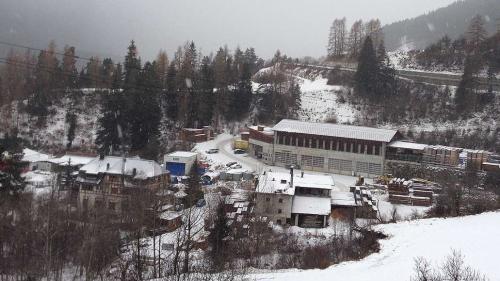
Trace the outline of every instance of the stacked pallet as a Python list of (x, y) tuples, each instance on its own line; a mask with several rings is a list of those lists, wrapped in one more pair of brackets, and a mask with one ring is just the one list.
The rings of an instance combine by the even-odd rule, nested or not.
[(426, 207), (431, 206), (432, 202), (432, 199), (425, 197), (411, 196), (411, 202), (410, 204), (414, 206), (424, 206)]
[(399, 204), (410, 205), (412, 204), (411, 197), (408, 195), (397, 195), (389, 194), (389, 202), (393, 203), (394, 204)]
[(434, 194), (433, 191), (434, 186), (425, 183), (409, 181), (401, 178), (396, 178), (391, 180), (388, 184), (389, 202), (395, 204), (399, 204), (419, 206), (431, 206), (432, 204)]
[(400, 178), (396, 178), (391, 180), (388, 184), (389, 201), (394, 204), (411, 204), (411, 200), (409, 194), (409, 182), (404, 179)]

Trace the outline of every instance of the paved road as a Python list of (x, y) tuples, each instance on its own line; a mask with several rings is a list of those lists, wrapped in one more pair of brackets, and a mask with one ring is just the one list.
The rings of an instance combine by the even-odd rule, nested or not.
[(238, 155), (234, 154), (231, 148), (231, 144), (234, 138), (221, 138), (217, 141), (216, 146), (219, 150), (219, 153), (232, 160), (241, 164), (245, 168), (258, 172), (262, 171), (266, 165), (265, 165), (257, 160), (252, 158), (246, 154), (242, 154)]

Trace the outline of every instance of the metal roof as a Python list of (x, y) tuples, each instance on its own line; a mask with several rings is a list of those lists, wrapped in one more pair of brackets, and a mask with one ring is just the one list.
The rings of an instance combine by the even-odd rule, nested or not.
[(388, 145), (389, 147), (406, 149), (417, 150), (422, 150), (422, 151), (429, 145), (423, 144), (410, 142), (400, 141), (396, 141), (392, 142)]
[(323, 123), (316, 123), (285, 119), (284, 119), (273, 127), (273, 131), (283, 132), (296, 133), (343, 138), (354, 139), (383, 142), (390, 142), (399, 131), (393, 130), (382, 129), (367, 127), (335, 124)]

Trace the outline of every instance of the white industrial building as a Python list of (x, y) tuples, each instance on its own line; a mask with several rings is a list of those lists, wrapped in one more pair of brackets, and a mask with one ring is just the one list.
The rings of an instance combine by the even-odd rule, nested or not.
[[(306, 122), (294, 120), (284, 119), (272, 128), (274, 134), (270, 143), (269, 138), (265, 138), (266, 142), (252, 139), (254, 136), (262, 138), (264, 134), (257, 131), (252, 134), (250, 130), (250, 148), (253, 143), (262, 145), (262, 151), (272, 151), (272, 157), (264, 163), (284, 167), (292, 165), (300, 166), (301, 169), (322, 172), (350, 175), (357, 175), (371, 177), (384, 174), (385, 153), (387, 145), (393, 141), (400, 139), (401, 135), (398, 131), (358, 126)], [(251, 156), (259, 158), (256, 153), (250, 153)]]

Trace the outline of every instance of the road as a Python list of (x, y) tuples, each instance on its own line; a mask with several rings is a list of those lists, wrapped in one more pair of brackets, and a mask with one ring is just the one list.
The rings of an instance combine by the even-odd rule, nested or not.
[(239, 155), (233, 153), (231, 145), (233, 141), (233, 137), (220, 137), (216, 139), (216, 146), (219, 150), (219, 154), (223, 155), (232, 161), (227, 161), (229, 162), (234, 161), (240, 163), (244, 168), (252, 170), (256, 172), (260, 172), (264, 169), (266, 165), (262, 163), (257, 160), (252, 158), (246, 154), (237, 154)]
[[(439, 85), (458, 86), (461, 80), (462, 74), (447, 73), (419, 71), (415, 70), (400, 69), (396, 69), (397, 76), (408, 79), (418, 82)], [(320, 65), (294, 64), (293, 66), (305, 67), (314, 69), (323, 70), (334, 70), (350, 72), (354, 72), (357, 70), (352, 67), (347, 67), (341, 66), (337, 67)], [(479, 85), (482, 90), (488, 90), (489, 84), (487, 78), (482, 77), (478, 78)], [(500, 91), (500, 82), (498, 79), (492, 82), (493, 90)]]

